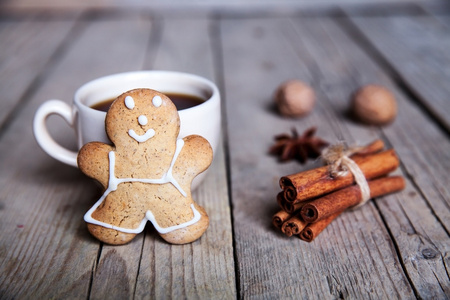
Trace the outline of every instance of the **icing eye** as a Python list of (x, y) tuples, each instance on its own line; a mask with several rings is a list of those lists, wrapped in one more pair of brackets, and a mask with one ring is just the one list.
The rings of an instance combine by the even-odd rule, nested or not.
[(148, 122), (148, 120), (146, 116), (145, 115), (141, 115), (138, 117), (138, 121), (140, 125), (146, 125)]
[(154, 96), (152, 100), (153, 105), (156, 107), (160, 107), (162, 103), (162, 99), (161, 97), (157, 95), (158, 96)]
[(134, 99), (130, 96), (126, 96), (125, 99), (125, 106), (129, 109), (131, 110), (132, 109), (135, 107)]

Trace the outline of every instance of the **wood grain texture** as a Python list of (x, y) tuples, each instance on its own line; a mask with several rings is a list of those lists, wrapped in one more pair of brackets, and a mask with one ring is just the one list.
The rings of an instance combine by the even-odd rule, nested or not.
[(230, 218), (230, 210), (228, 202), (223, 200), (228, 198), (228, 192), (227, 187), (224, 183), (225, 175), (225, 169), (223, 151), (220, 149), (205, 180), (193, 194), (195, 200), (207, 210), (210, 220), (210, 226), (203, 236), (192, 244), (173, 246), (169, 245), (162, 240), (153, 229), (149, 229), (145, 237), (139, 274), (137, 282), (135, 295), (138, 299), (147, 297), (156, 299), (168, 297), (172, 298), (229, 299), (234, 298), (236, 293), (235, 284), (235, 277)]
[(205, 16), (199, 16), (195, 18), (156, 18), (155, 22), (159, 31), (154, 33), (158, 36), (158, 43), (150, 45), (147, 58), (144, 64), (144, 68), (160, 69), (192, 73), (209, 79), (214, 81), (216, 74), (216, 67), (214, 61), (213, 45), (211, 27), (213, 21)]
[[(6, 131), (2, 134), (0, 144), (2, 169), (9, 172), (2, 172), (0, 177), (1, 221), (1, 289), (2, 298), (88, 298), (92, 273), (96, 263), (100, 244), (90, 236), (83, 221), (83, 215), (99, 195), (95, 185), (77, 170), (59, 163), (46, 155), (37, 145), (32, 135), (31, 126), (34, 113), (39, 104), (50, 98), (60, 98), (69, 102), (76, 88), (82, 83), (98, 76), (136, 68), (142, 64), (145, 48), (130, 43), (129, 39), (136, 35), (146, 34), (151, 26), (148, 21), (137, 18), (132, 20), (85, 22), (76, 36), (68, 36), (73, 39), (68, 41), (71, 45), (51, 69), (47, 70), (47, 77), (31, 96)], [(71, 129), (61, 125), (63, 121), (55, 120), (56, 127), (54, 131), (56, 138), (64, 144), (73, 145)], [(116, 42), (118, 47), (110, 47), (110, 51), (102, 51), (106, 45), (113, 46)]]
[[(192, 244), (182, 245), (170, 245), (161, 239), (153, 228), (149, 224), (145, 237), (140, 241), (119, 247), (103, 246), (99, 260), (99, 264), (94, 276), (91, 297), (146, 298), (233, 298), (236, 291), (235, 282), (231, 223), (223, 145), (220, 145), (204, 183), (193, 193), (193, 197), (198, 204), (204, 207), (210, 218), (209, 228), (203, 236)], [(143, 66), (144, 69), (161, 69), (193, 73), (214, 80), (214, 70), (212, 48), (208, 28), (210, 20), (201, 19), (159, 19), (155, 21)], [(123, 266), (122, 272), (118, 272), (115, 264), (119, 260)], [(116, 287), (120, 280), (123, 289)]]
[(129, 9), (139, 10), (148, 9), (154, 11), (161, 11), (167, 14), (193, 12), (208, 10), (230, 12), (239, 14), (243, 11), (249, 12), (268, 13), (289, 13), (296, 9), (321, 8), (334, 8), (338, 6), (357, 6), (362, 4), (376, 6), (383, 5), (387, 6), (403, 5), (413, 3), (430, 2), (430, 0), (317, 0), (313, 2), (309, 0), (300, 0), (296, 1), (288, 0), (233, 0), (229, 1), (219, 0), (209, 0), (198, 2), (197, 1), (191, 2), (176, 0), (123, 1), (116, 0), (106, 1), (97, 0), (95, 1), (78, 1), (62, 0), (58, 1), (48, 0), (37, 1), (29, 0), (17, 0), (3, 2), (1, 8), (14, 11), (23, 10), (70, 10), (95, 9)]
[(139, 271), (140, 267), (142, 253), (143, 235), (139, 235), (128, 244), (120, 246), (111, 246), (103, 245), (99, 257), (99, 261), (94, 270), (92, 285), (90, 295), (90, 299), (105, 299), (105, 297), (113, 299), (132, 299), (135, 293), (136, 277)]
[[(391, 296), (410, 298), (415, 296), (402, 269), (394, 246), (375, 207), (371, 203), (359, 210), (346, 213), (330, 225), (313, 244), (307, 244), (297, 239), (288, 239), (277, 234), (270, 224), (271, 215), (277, 211), (276, 196), (279, 188), (277, 183), (281, 176), (308, 168), (320, 162), (311, 162), (304, 166), (296, 164), (278, 164), (274, 158), (267, 155), (267, 150), (275, 134), (288, 131), (290, 127), (295, 126), (303, 130), (313, 125), (319, 125), (318, 135), (334, 143), (338, 137), (345, 137), (350, 143), (356, 138), (368, 142), (379, 134), (376, 130), (352, 130), (342, 118), (342, 107), (331, 105), (332, 101), (324, 98), (331, 96), (323, 92), (321, 86), (327, 86), (326, 78), (331, 77), (332, 82), (346, 84), (338, 90), (344, 94), (349, 85), (343, 72), (350, 72), (355, 67), (339, 60), (336, 56), (328, 34), (313, 29), (320, 24), (314, 21), (306, 20), (299, 25), (286, 20), (268, 19), (249, 20), (224, 20), (221, 30), (224, 58), (225, 86), (231, 167), (233, 211), (237, 257), (240, 277), (240, 296), (244, 298), (261, 297), (272, 298), (303, 296), (311, 299), (336, 298), (383, 298)], [(282, 118), (272, 109), (273, 93), (280, 82), (292, 78), (296, 78), (312, 83), (318, 92), (319, 101), (314, 111), (304, 118), (295, 120)], [(326, 65), (333, 65), (333, 69), (326, 69)], [(351, 53), (341, 53), (351, 57)]]
[(56, 54), (64, 39), (70, 32), (74, 25), (74, 19), (70, 18), (64, 21), (58, 20), (47, 22), (42, 21), (35, 17), (32, 17), (25, 21), (12, 20), (0, 22), (0, 88), (2, 91), (2, 101), (0, 101), (0, 126), (2, 126), (8, 117), (16, 107), (31, 90), (35, 85), (39, 78), (45, 71), (44, 67), (48, 64), (52, 56)]
[(427, 108), (437, 120), (441, 122), (448, 132), (450, 131), (450, 108), (448, 96), (450, 92), (450, 87), (446, 84), (450, 79), (450, 51), (450, 38), (448, 27), (431, 16), (419, 16), (412, 18), (404, 16), (392, 16), (390, 17), (372, 17), (360, 18), (356, 17), (350, 18), (365, 37), (393, 68), (401, 79), (416, 96), (423, 106)]
[[(327, 48), (335, 52), (335, 59), (352, 66), (358, 71), (357, 76), (349, 76), (347, 94), (350, 95), (353, 84), (360, 85), (371, 83), (378, 83), (387, 87), (395, 92), (399, 107), (399, 114), (395, 122), (390, 126), (382, 128), (382, 133), (398, 154), (402, 162), (405, 175), (409, 177), (410, 182), (406, 191), (386, 198), (391, 199), (402, 199), (398, 201), (377, 201), (378, 206), (387, 225), (394, 242), (399, 251), (400, 258), (409, 279), (413, 284), (416, 294), (423, 298), (434, 297), (440, 298), (448, 294), (449, 282), (446, 273), (448, 269), (448, 263), (445, 258), (449, 247), (448, 231), (449, 201), (447, 186), (448, 177), (443, 170), (448, 170), (449, 153), (449, 144), (446, 134), (434, 123), (409, 99), (401, 92), (364, 51), (370, 49), (362, 49), (353, 43), (352, 39), (330, 20), (317, 20), (309, 27), (303, 22), (299, 22), (297, 28), (303, 28), (307, 30), (321, 30), (331, 38)], [(436, 264), (424, 259), (420, 245), (427, 245), (433, 239), (433, 248), (443, 260)], [(329, 104), (340, 106), (348, 105), (348, 98), (341, 97), (342, 92), (335, 94), (334, 90), (346, 89), (345, 84), (327, 91), (333, 101)], [(324, 73), (329, 69), (334, 69), (333, 65), (321, 57), (316, 57), (323, 62), (320, 66)], [(355, 130), (352, 124), (351, 134), (362, 134)], [(415, 235), (405, 235), (404, 232), (415, 232)], [(358, 70), (357, 66), (365, 66)], [(355, 123), (361, 129), (365, 128)], [(395, 205), (400, 202), (400, 207)], [(426, 236), (434, 236), (431, 239)]]
[[(432, 11), (436, 16), (427, 15), (415, 8), (402, 14), (402, 5), (388, 15), (373, 17), (367, 8), (363, 13), (365, 18), (330, 15), (294, 17), (293, 6), (266, 1), (260, 5), (246, 1), (223, 4), (215, 0), (196, 6), (187, 4), (171, 11), (170, 4), (155, 1), (127, 8), (127, 14), (112, 10), (102, 14), (105, 3), (91, 2), (88, 6), (97, 10), (81, 17), (68, 11), (84, 9), (83, 3), (62, 1), (52, 7), (53, 13), (37, 16), (32, 11), (32, 6), (40, 10), (55, 2), (19, 0), (0, 4), (2, 17), (14, 12), (13, 17), (0, 20), (0, 204), (0, 299), (192, 298), (213, 299), (219, 298), (392, 299), (447, 299), (450, 294), (450, 195), (448, 176), (450, 153), (446, 112), (448, 43), (448, 11)], [(44, 153), (34, 140), (31, 129), (33, 116), (38, 106), (48, 99), (57, 98), (70, 103), (73, 93), (81, 84), (103, 75), (139, 69), (162, 69), (196, 73), (221, 84), (224, 107), (224, 137), (206, 179), (193, 196), (209, 213), (210, 227), (198, 241), (188, 245), (171, 245), (164, 242), (150, 225), (128, 245), (116, 247), (103, 245), (90, 236), (81, 218), (101, 194), (98, 187), (76, 169), (59, 163)], [(300, 132), (318, 125), (318, 136), (332, 143), (341, 140), (362, 145), (381, 137), (400, 156), (401, 168), (394, 173), (407, 177), (407, 186), (404, 191), (371, 201), (360, 209), (345, 212), (335, 220), (310, 244), (283, 235), (271, 225), (271, 218), (279, 209), (276, 200), (279, 177), (322, 165), (319, 161), (309, 161), (303, 166), (295, 162), (281, 164), (266, 153), (276, 134), (289, 132), (293, 126)], [(369, 83), (381, 84), (392, 90), (398, 101), (399, 115), (393, 124), (385, 127), (369, 127), (355, 122), (348, 116), (349, 96), (360, 86)], [(280, 83), (293, 77), (313, 85), (318, 100), (312, 113), (300, 119), (281, 118), (273, 103), (273, 93)], [(48, 121), (53, 136), (64, 145), (74, 149), (73, 131), (58, 118), (50, 117)], [(222, 11), (215, 11), (209, 16), (204, 13), (215, 7), (227, 7)], [(185, 16), (183, 9), (189, 6), (191, 15)], [(270, 18), (283, 13), (292, 17)], [(150, 9), (154, 17), (139, 11)], [(357, 8), (346, 12), (359, 13)]]
[[(86, 29), (86, 34), (79, 40), (78, 49), (74, 50), (73, 60), (79, 60), (80, 66), (97, 66), (97, 72), (89, 76), (89, 80), (99, 76), (140, 69), (145, 58), (151, 31), (151, 22), (147, 17), (129, 18), (100, 22)], [(131, 298), (134, 292), (142, 248), (143, 237), (138, 237), (134, 242), (120, 247), (101, 245), (101, 253), (98, 259), (98, 265), (95, 266), (92, 278), (92, 284), (89, 296), (94, 299), (107, 297), (114, 298)], [(98, 55), (91, 56), (87, 55), (87, 51), (98, 51)]]

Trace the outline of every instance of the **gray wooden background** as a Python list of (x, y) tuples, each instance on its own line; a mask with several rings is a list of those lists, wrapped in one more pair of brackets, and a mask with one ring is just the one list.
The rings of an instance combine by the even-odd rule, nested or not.
[[(449, 265), (450, 193), (449, 187), (450, 151), (450, 7), (447, 1), (210, 1), (185, 2), (181, 1), (53, 1), (9, 0), (0, 3), (0, 299), (235, 299), (446, 299), (450, 297)], [(82, 84), (99, 76), (140, 69), (162, 69), (189, 72), (211, 79), (220, 87), (223, 103), (223, 140), (206, 181), (194, 192), (194, 197), (208, 212), (211, 224), (204, 237), (191, 244), (176, 247), (165, 243), (150, 226), (128, 245), (116, 247), (99, 243), (88, 234), (82, 217), (101, 192), (95, 184), (76, 169), (59, 163), (45, 154), (36, 143), (31, 130), (34, 113), (41, 103), (53, 98), (70, 102), (74, 91)], [(271, 217), (277, 210), (278, 179), (282, 176), (318, 166), (319, 162), (281, 164), (266, 153), (275, 135), (289, 131), (294, 126), (300, 131), (318, 126), (317, 135), (331, 142), (367, 143), (379, 137), (398, 152), (402, 166), (395, 172), (406, 177), (408, 187), (402, 192), (372, 200), (362, 208), (343, 213), (312, 243), (286, 237), (271, 226)], [(382, 84), (394, 92), (400, 110), (394, 123), (384, 128), (361, 125), (348, 117), (349, 97), (358, 87), (370, 83)], [(318, 100), (313, 112), (302, 119), (285, 119), (273, 107), (273, 93), (282, 81), (294, 78), (305, 81), (315, 88)], [(59, 119), (51, 117), (48, 122), (56, 139), (68, 147), (74, 147), (72, 130)]]

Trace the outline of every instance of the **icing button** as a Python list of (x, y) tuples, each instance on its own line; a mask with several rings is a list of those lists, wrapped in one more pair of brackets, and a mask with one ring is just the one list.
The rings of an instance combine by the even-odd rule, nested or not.
[(162, 103), (162, 98), (159, 96), (157, 95), (153, 97), (152, 102), (155, 107), (160, 107)]
[(148, 122), (148, 120), (146, 116), (145, 115), (141, 115), (138, 117), (138, 121), (140, 125), (146, 125)]
[(134, 99), (130, 96), (126, 96), (125, 99), (125, 106), (129, 109), (131, 110), (132, 109), (135, 107)]

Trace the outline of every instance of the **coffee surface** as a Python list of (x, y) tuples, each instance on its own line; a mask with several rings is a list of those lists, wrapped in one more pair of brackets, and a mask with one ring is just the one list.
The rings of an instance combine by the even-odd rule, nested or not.
[[(177, 108), (177, 110), (181, 110), (193, 107), (200, 104), (204, 102), (204, 99), (201, 98), (193, 95), (182, 94), (170, 93), (165, 93), (165, 95), (169, 97), (175, 105)], [(101, 111), (107, 112), (115, 98), (111, 99), (109, 99), (102, 101), (101, 101), (91, 106), (91, 108)]]

